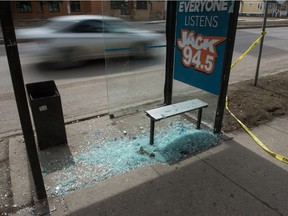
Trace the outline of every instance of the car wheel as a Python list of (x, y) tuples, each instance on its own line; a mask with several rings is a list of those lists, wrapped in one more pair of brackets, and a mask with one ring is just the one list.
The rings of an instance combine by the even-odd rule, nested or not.
[(83, 61), (80, 61), (77, 57), (77, 55), (75, 49), (67, 49), (63, 50), (59, 50), (59, 58), (55, 63), (57, 64), (56, 67), (59, 68), (67, 68), (78, 67), (82, 65), (83, 63)]
[(134, 45), (131, 49), (132, 50), (132, 54), (131, 56), (138, 59), (141, 58), (148, 58), (149, 56), (149, 51), (147, 47), (145, 46), (148, 46), (144, 43), (140, 43), (142, 44), (138, 44)]

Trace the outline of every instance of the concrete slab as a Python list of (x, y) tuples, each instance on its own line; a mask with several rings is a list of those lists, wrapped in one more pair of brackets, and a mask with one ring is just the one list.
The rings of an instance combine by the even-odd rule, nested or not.
[[(64, 198), (69, 210), (69, 215), (116, 215), (114, 216), (131, 215), (143, 216), (152, 215), (162, 216), (189, 215), (279, 215), (276, 209), (272, 209), (269, 205), (263, 202), (217, 170), (205, 161), (194, 156), (176, 165), (168, 166), (147, 167), (135, 170), (126, 174), (114, 177), (93, 186), (74, 193), (67, 194)], [(217, 157), (227, 150), (227, 146), (220, 147), (221, 153), (216, 153)], [(214, 157), (214, 152), (209, 152), (206, 157)], [(242, 147), (243, 154), (250, 152)], [(226, 160), (221, 166), (225, 167)]]
[(281, 131), (279, 131), (279, 130), (267, 125), (264, 125), (260, 127), (262, 128), (255, 128), (253, 131), (265, 144), (270, 150), (276, 153), (284, 155), (288, 158), (288, 144), (287, 142), (288, 138), (288, 134)]
[(8, 151), (9, 153), (9, 147), (8, 149), (9, 143), (8, 145), (9, 140), (7, 139), (0, 138), (0, 145), (2, 149), (1, 148), (0, 155), (0, 162), (8, 160), (9, 158)]
[(282, 117), (284, 118), (277, 118), (272, 121), (265, 124), (267, 126), (276, 129), (274, 130), (279, 130), (277, 131), (282, 132), (288, 135), (288, 118), (286, 117)]
[(1, 145), (0, 154), (0, 174), (1, 172), (0, 179), (0, 212), (6, 212), (8, 208), (12, 205), (13, 200), (12, 199), (12, 192), (10, 184), (10, 179), (9, 160), (9, 152), (8, 154), (9, 149), (8, 144), (9, 140), (7, 139), (1, 139), (0, 137), (0, 147)]
[(287, 199), (288, 201), (288, 185), (287, 181), (288, 177), (288, 172), (275, 165), (264, 158), (247, 149), (234, 141), (230, 140), (225, 143), (230, 148), (226, 148), (223, 152), (211, 155), (210, 151), (199, 154), (199, 158), (212, 167), (227, 179), (260, 202), (261, 203), (281, 215), (286, 215), (288, 212)]
[[(112, 213), (107, 215), (114, 215), (113, 211), (117, 215), (122, 215), (120, 209), (125, 208), (129, 208), (129, 206), (133, 206), (137, 208), (135, 205), (135, 200), (132, 202), (125, 202), (124, 198), (122, 203), (121, 199), (119, 199), (121, 206), (114, 205), (105, 201), (115, 197), (119, 194), (125, 193), (129, 189), (138, 187), (146, 182), (150, 181), (158, 176), (156, 172), (150, 167), (146, 167), (144, 168), (135, 170), (125, 174), (116, 176), (99, 183), (90, 187), (87, 187), (74, 193), (70, 193), (64, 197), (65, 202), (67, 205), (70, 215), (104, 215), (105, 210)], [(97, 207), (97, 204), (103, 202), (105, 206), (101, 206)], [(131, 212), (130, 211), (129, 215), (138, 215)], [(139, 191), (139, 195), (143, 194), (143, 191)]]
[(33, 196), (32, 194), (34, 190), (33, 180), (31, 176), (31, 172), (30, 167), (27, 156), (26, 149), (22, 136), (18, 136), (9, 139), (9, 155), (10, 173), (12, 189), (13, 192), (14, 204), (20, 207), (23, 206), (29, 205), (33, 203)]
[[(287, 145), (288, 135), (286, 131), (288, 131), (288, 124), (286, 124), (288, 117), (284, 118), (276, 119), (274, 121), (267, 123), (255, 128), (251, 129), (252, 132), (272, 151), (282, 155), (288, 158), (288, 150)], [(246, 132), (242, 131), (237, 131), (228, 135), (233, 137), (235, 141), (239, 143), (243, 146), (269, 161), (279, 167), (280, 167), (288, 172), (288, 165), (276, 159), (270, 155), (259, 146)]]

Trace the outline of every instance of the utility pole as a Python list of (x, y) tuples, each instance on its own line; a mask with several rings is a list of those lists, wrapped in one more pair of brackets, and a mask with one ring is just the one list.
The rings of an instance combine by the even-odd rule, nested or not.
[[(258, 81), (259, 73), (260, 64), (261, 60), (263, 45), (264, 39), (264, 35), (263, 35), (261, 39), (260, 44), (259, 52), (258, 57), (256, 72), (254, 82), (254, 86), (256, 86)], [(266, 30), (266, 26), (267, 16), (268, 11), (269, 1), (266, 0), (265, 3), (265, 7), (263, 19), (262, 28), (262, 34), (264, 34), (265, 30)]]

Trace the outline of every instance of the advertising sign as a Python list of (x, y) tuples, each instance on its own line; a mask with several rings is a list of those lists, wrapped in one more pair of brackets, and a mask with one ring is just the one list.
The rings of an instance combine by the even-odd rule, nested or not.
[(229, 30), (229, 22), (231, 14), (234, 12), (234, 1), (214, 0), (191, 0), (189, 1), (177, 1), (176, 16), (175, 41), (176, 45), (174, 55), (174, 79), (181, 81), (209, 92), (216, 95), (220, 95), (221, 86), (221, 82), (224, 65), (225, 52), (227, 44), (227, 37)]

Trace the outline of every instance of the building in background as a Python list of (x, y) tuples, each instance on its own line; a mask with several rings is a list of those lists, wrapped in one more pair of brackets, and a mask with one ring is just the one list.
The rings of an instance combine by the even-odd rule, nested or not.
[(133, 0), (119, 1), (91, 1), (73, 1), (69, 0), (57, 1), (47, 1), (40, 0), (36, 1), (11, 1), (12, 13), (14, 18), (41, 18), (43, 19), (56, 16), (69, 15), (91, 14), (106, 15), (115, 16), (131, 20), (158, 20), (165, 19), (166, 9), (166, 1), (150, 1), (146, 0), (142, 1)]
[(280, 17), (287, 17), (288, 13), (288, 0), (287, 0), (281, 4), (280, 9)]
[[(241, 0), (240, 6), (239, 15), (248, 16), (262, 16), (264, 12), (265, 0)], [(268, 16), (273, 17), (287, 17), (287, 0), (285, 1), (279, 1), (271, 0), (270, 2), (269, 0), (268, 11)]]

